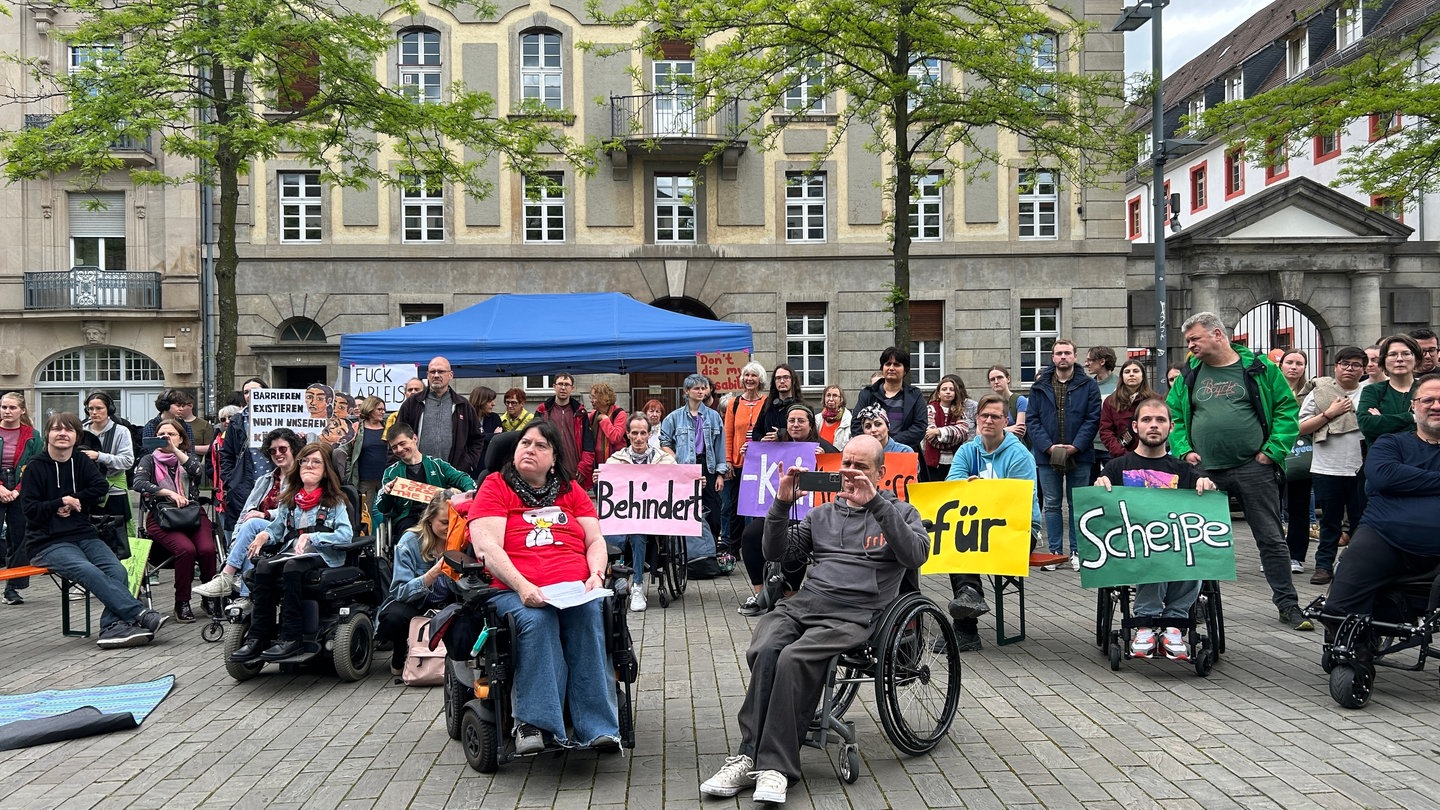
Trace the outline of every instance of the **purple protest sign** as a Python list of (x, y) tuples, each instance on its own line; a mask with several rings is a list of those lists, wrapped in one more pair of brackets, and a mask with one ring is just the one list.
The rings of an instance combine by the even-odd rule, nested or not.
[[(811, 442), (763, 442), (753, 441), (749, 444), (740, 481), (737, 507), (739, 515), (763, 517), (773, 503), (781, 474), (790, 466), (797, 465), (816, 470), (818, 444)], [(812, 506), (812, 494), (806, 493), (795, 505), (792, 515), (797, 518), (804, 516)]]

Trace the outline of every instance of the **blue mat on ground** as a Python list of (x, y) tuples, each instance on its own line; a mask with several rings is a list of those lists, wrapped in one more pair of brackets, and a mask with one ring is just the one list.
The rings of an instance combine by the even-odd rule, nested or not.
[(137, 728), (170, 692), (174, 683), (174, 675), (168, 675), (150, 682), (91, 687), (69, 690), (49, 690), (28, 694), (0, 696), (0, 750), (9, 750), (123, 730)]

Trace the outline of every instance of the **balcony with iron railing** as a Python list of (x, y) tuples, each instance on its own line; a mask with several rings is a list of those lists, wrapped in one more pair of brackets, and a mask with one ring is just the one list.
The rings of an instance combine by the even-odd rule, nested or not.
[[(109, 144), (110, 151), (128, 163), (139, 165), (150, 165), (154, 163), (150, 137), (137, 138), (122, 134)], [(50, 114), (26, 113), (23, 120), (24, 130), (41, 129), (49, 126), (57, 116)]]
[(631, 156), (647, 154), (668, 159), (698, 160), (719, 150), (722, 179), (735, 179), (740, 154), (746, 150), (747, 142), (739, 137), (739, 104), (734, 99), (714, 106), (709, 99), (684, 93), (649, 93), (610, 97), (612, 139), (617, 145), (609, 151), (616, 180), (627, 174)]
[(25, 311), (83, 310), (159, 310), (161, 306), (161, 274), (154, 272), (136, 272), (104, 270), (91, 266), (78, 266), (65, 271), (24, 272)]

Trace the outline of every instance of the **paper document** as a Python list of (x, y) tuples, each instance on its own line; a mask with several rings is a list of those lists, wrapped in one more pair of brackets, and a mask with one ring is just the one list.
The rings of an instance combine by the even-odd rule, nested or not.
[(564, 609), (581, 605), (594, 600), (612, 596), (613, 590), (599, 587), (586, 592), (584, 582), (578, 581), (568, 581), (545, 586), (540, 589), (546, 602), (557, 609)]

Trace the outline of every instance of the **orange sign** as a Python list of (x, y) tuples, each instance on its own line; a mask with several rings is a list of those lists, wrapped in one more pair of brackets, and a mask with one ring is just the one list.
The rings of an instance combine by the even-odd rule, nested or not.
[[(915, 453), (885, 453), (884, 473), (879, 483), (879, 489), (891, 491), (901, 501), (908, 501), (907, 486), (918, 480), (918, 465), (919, 455)], [(842, 453), (821, 453), (816, 456), (816, 470), (834, 472), (840, 470)], [(814, 492), (815, 506), (831, 502), (836, 494), (831, 492)]]
[(439, 487), (401, 477), (392, 480), (389, 494), (393, 497), (398, 497), (427, 504), (433, 499), (434, 495), (440, 491)]
[(697, 371), (711, 380), (714, 391), (718, 393), (737, 392), (742, 390), (741, 377), (741, 368), (750, 361), (749, 353), (744, 351), (697, 353)]

